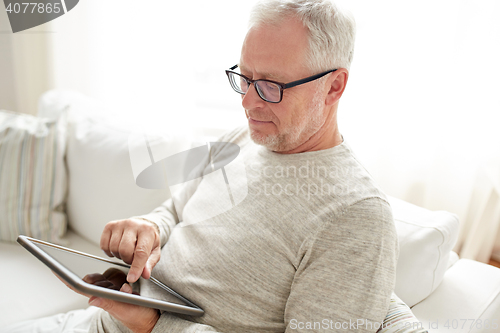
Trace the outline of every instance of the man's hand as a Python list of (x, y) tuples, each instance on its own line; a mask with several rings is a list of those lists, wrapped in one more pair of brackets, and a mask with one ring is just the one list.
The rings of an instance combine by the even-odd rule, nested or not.
[(138, 218), (130, 218), (132, 219), (118, 220), (109, 222), (105, 227), (101, 237), (100, 244), (101, 249), (110, 257), (116, 257), (131, 265), (127, 278), (128, 282), (132, 283), (138, 280), (140, 276), (146, 279), (150, 278), (152, 269), (156, 265), (160, 258), (161, 253), (159, 228), (154, 223)]
[(84, 276), (82, 280), (87, 283), (106, 288), (115, 290), (120, 291), (124, 284), (127, 283), (127, 275), (122, 271), (116, 268), (108, 268), (103, 274), (97, 273), (88, 274)]
[[(89, 300), (89, 305), (99, 307), (108, 312), (112, 316), (121, 322), (133, 332), (138, 333), (150, 333), (153, 329), (160, 316), (159, 311), (154, 309), (107, 299), (91, 296)], [(132, 289), (130, 285), (125, 282), (119, 291), (128, 293), (132, 293)]]
[[(115, 318), (120, 321), (134, 333), (148, 333), (152, 331), (160, 315), (158, 311), (154, 309), (93, 296), (83, 293), (75, 289), (71, 286), (63, 279), (54, 273), (64, 284), (72, 290), (80, 294), (89, 298), (89, 305), (99, 307), (106, 311)], [(133, 293), (132, 287), (126, 282), (126, 277), (124, 273), (118, 269), (110, 268), (102, 274), (98, 273), (90, 274), (86, 275), (83, 279), (87, 283), (106, 288), (128, 293)]]

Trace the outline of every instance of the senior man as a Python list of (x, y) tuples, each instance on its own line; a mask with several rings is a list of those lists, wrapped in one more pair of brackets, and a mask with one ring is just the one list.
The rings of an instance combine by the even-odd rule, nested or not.
[[(340, 328), (355, 331), (370, 331), (370, 326), (351, 326), (354, 321), (381, 323), (386, 315), (395, 280), (397, 240), (390, 207), (384, 195), (374, 184), (368, 173), (357, 160), (339, 132), (337, 121), (338, 105), (347, 83), (354, 43), (354, 20), (331, 2), (322, 0), (270, 0), (258, 4), (252, 11), (250, 28), (244, 41), (238, 65), (226, 71), (232, 88), (241, 95), (249, 126), (231, 132), (220, 139), (240, 146), (249, 186), (246, 199), (227, 212), (183, 228), (178, 225), (178, 216), (188, 223), (193, 211), (209, 209), (210, 188), (201, 181), (179, 194), (181, 205), (175, 210), (171, 199), (148, 215), (108, 223), (101, 238), (101, 247), (108, 254), (133, 264), (127, 280), (134, 283), (141, 275), (146, 279), (153, 275), (203, 308), (205, 316), (193, 318), (94, 297), (88, 303), (103, 309), (95, 308), (71, 315), (90, 325), (90, 332), (132, 332), (258, 332), (335, 331)], [(121, 290), (131, 292), (126, 283)], [(147, 295), (151, 290), (140, 290)]]

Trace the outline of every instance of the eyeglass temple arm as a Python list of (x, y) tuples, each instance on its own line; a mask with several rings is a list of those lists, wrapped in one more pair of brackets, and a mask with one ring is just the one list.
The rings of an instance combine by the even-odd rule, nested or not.
[[(316, 80), (317, 79), (328, 74), (337, 70), (338, 69), (335, 69), (324, 72), (323, 72), (307, 78), (295, 81), (285, 84), (281, 85), (283, 86), (283, 89), (288, 88), (289, 88), (305, 83)], [(230, 70), (233, 70), (237, 68), (238, 66), (238, 64), (234, 65), (235, 66), (230, 67)]]
[(283, 88), (289, 88), (305, 83), (316, 80), (317, 79), (328, 74), (337, 70), (338, 69), (334, 69), (332, 70), (326, 71), (307, 78), (295, 81), (286, 84), (285, 83)]

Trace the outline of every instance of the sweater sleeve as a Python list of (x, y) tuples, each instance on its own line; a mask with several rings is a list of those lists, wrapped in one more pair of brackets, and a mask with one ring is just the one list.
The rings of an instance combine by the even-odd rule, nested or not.
[(395, 282), (396, 263), (398, 254), (396, 233), (389, 204), (378, 198), (371, 198), (362, 200), (346, 209), (340, 216), (326, 223), (309, 239), (302, 246), (295, 276), (285, 310), (285, 318), (286, 332), (311, 332), (330, 331), (375, 332), (386, 315)]
[(197, 189), (201, 181), (201, 178), (191, 181), (176, 192), (172, 193), (172, 198), (168, 199), (161, 205), (148, 214), (133, 217), (144, 219), (158, 225), (160, 232), (160, 239), (162, 248), (166, 244), (176, 224), (182, 221), (182, 216), (184, 208)]
[(160, 240), (162, 248), (166, 243), (172, 231), (175, 226), (179, 221), (172, 199), (170, 198), (161, 205), (148, 214), (138, 216), (134, 216), (134, 218), (138, 218), (146, 220), (155, 224), (158, 226), (160, 233)]

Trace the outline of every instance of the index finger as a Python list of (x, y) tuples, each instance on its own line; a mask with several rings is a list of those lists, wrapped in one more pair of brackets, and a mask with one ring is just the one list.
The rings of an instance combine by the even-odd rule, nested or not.
[(130, 283), (136, 282), (142, 274), (146, 264), (151, 254), (152, 250), (155, 246), (156, 237), (155, 237), (154, 233), (140, 232), (137, 240), (131, 267), (128, 273), (127, 280)]

